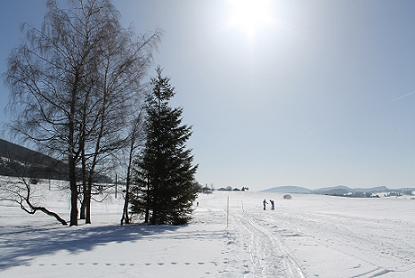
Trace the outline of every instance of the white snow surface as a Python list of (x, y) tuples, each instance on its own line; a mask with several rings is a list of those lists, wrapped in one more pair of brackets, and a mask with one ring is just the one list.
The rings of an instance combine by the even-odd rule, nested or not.
[[(325, 196), (292, 194), (292, 200), (282, 200), (282, 194), (246, 192), (215, 192), (209, 195), (200, 194), (191, 224), (183, 226), (152, 226), (135, 224), (121, 227), (119, 223), (123, 200), (122, 195), (115, 199), (113, 194), (101, 202), (94, 202), (92, 208), (92, 224), (65, 228), (52, 218), (41, 213), (29, 215), (13, 204), (0, 200), (0, 277), (141, 277), (330, 277), (415, 277), (415, 201), (408, 198), (357, 199)], [(69, 205), (68, 192), (56, 189), (48, 190), (49, 184), (37, 184), (38, 202), (59, 213), (65, 218), (69, 219)], [(276, 210), (262, 210), (263, 198), (276, 200)], [(230, 200), (229, 226), (226, 228), (226, 206), (228, 195)]]

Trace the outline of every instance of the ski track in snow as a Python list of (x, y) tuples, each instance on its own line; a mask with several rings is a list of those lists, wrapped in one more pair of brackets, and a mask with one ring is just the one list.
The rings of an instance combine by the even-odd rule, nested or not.
[[(373, 270), (352, 276), (359, 277), (369, 274), (374, 277), (393, 272), (404, 272), (413, 268), (414, 262), (414, 247), (405, 236), (411, 233), (402, 233), (403, 237), (397, 240), (396, 235), (391, 237), (386, 234), (371, 234), (377, 229), (388, 229), (388, 224), (386, 220), (380, 226), (377, 221), (369, 220), (353, 220), (337, 216), (321, 214), (313, 215), (294, 215), (282, 214), (276, 219), (269, 219), (264, 220), (269, 225), (276, 221), (281, 225), (301, 227), (296, 229), (316, 244), (338, 252), (361, 261), (361, 264), (366, 264), (372, 266)], [(389, 230), (397, 229), (396, 223), (392, 223), (393, 227)], [(351, 227), (349, 223), (358, 223)], [(376, 253), (377, 257), (373, 257), (373, 253)], [(366, 229), (359, 229), (364, 226)], [(412, 226), (412, 232), (414, 227)]]
[[(264, 194), (256, 200), (257, 204), (245, 204), (245, 211), (240, 206), (241, 201), (248, 202), (240, 195), (233, 193), (233, 201), (231, 205), (231, 226), (233, 231), (243, 244), (242, 249), (250, 254), (250, 266), (252, 277), (389, 277), (415, 277), (415, 230), (413, 201), (405, 200), (375, 200), (361, 199), (357, 200), (322, 196), (317, 196), (319, 203), (327, 198), (331, 209), (324, 207), (307, 210), (281, 206), (274, 211), (262, 211), (260, 204)], [(336, 208), (337, 202), (351, 205), (353, 209), (340, 207)], [(285, 204), (294, 204), (300, 201), (293, 200), (279, 202)], [(378, 202), (372, 208), (370, 202)], [(302, 198), (309, 198), (309, 196), (298, 196)]]
[[(253, 268), (254, 277), (284, 277), (303, 278), (304, 275), (297, 263), (284, 249), (277, 237), (256, 223), (252, 217), (245, 213), (238, 216), (233, 216), (234, 221), (245, 231), (244, 238), (245, 236), (245, 242), (249, 242), (247, 248), (250, 255)], [(239, 230), (243, 230), (240, 227)]]

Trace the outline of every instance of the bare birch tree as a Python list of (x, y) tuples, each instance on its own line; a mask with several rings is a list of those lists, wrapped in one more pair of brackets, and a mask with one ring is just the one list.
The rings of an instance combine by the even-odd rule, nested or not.
[(130, 201), (130, 189), (132, 177), (133, 160), (137, 155), (137, 150), (142, 147), (143, 137), (144, 136), (143, 131), (143, 116), (141, 108), (140, 112), (134, 117), (130, 123), (130, 130), (127, 142), (128, 142), (127, 149), (126, 181), (125, 190), (123, 211), (121, 221), (121, 225), (126, 224), (130, 224), (129, 210), (128, 209)]
[(125, 134), (128, 130), (128, 120), (136, 108), (135, 104), (140, 97), (142, 80), (151, 61), (151, 50), (159, 40), (159, 32), (150, 35), (137, 38), (130, 32), (123, 31), (118, 24), (107, 28), (107, 34), (106, 44), (101, 48), (99, 65), (94, 84), (91, 108), (87, 115), (83, 115), (84, 125), (89, 127), (82, 137), (85, 142), (82, 146), (83, 157), (86, 162), (83, 176), (86, 178), (83, 202), (86, 223), (91, 223), (91, 192), (98, 167), (105, 167), (109, 158), (126, 145), (129, 137), (125, 138)]
[[(127, 31), (120, 26), (119, 13), (108, 0), (88, 0), (68, 1), (69, 7), (65, 9), (58, 7), (56, 1), (48, 0), (48, 11), (41, 28), (26, 27), (27, 40), (10, 54), (6, 78), (11, 90), (12, 99), (11, 105), (17, 112), (17, 117), (12, 126), (15, 132), (43, 147), (56, 157), (64, 158), (68, 165), (68, 179), (70, 184), (71, 200), (70, 225), (78, 225), (78, 180), (83, 180), (87, 216), (90, 210), (90, 187), (93, 182), (96, 167), (112, 150), (120, 145), (120, 132), (125, 126), (122, 114), (126, 112), (129, 95), (139, 92), (137, 85), (141, 79), (151, 58), (150, 51), (158, 39), (158, 33), (138, 39), (132, 39), (132, 33)], [(82, 176), (77, 175), (77, 167), (81, 163)]]

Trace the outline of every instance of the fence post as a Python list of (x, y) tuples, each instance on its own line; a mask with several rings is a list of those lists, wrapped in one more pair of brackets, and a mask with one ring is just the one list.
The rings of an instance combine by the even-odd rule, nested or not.
[(228, 194), (227, 203), (227, 214), (226, 223), (226, 227), (228, 230), (229, 222), (229, 200), (230, 198)]

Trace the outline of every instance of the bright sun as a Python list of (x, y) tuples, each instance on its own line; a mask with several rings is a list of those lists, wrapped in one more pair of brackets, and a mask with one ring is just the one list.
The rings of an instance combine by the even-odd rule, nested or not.
[(229, 23), (231, 27), (237, 29), (242, 32), (250, 38), (255, 37), (256, 33), (262, 29), (266, 28), (273, 24), (274, 20), (271, 13), (272, 9), (271, 4), (271, 0), (228, 0), (230, 5), (230, 11), (231, 13)]

